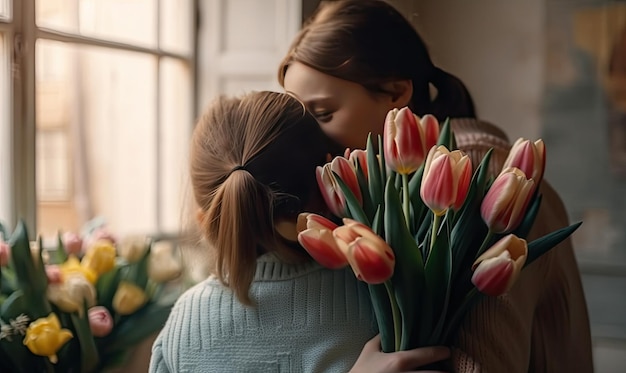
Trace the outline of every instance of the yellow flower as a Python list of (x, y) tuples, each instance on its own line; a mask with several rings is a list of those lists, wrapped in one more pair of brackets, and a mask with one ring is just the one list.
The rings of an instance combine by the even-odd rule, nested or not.
[(113, 298), (113, 308), (119, 315), (129, 315), (135, 312), (147, 302), (148, 298), (143, 289), (129, 282), (121, 281)]
[(89, 247), (89, 248), (82, 260), (81, 265), (94, 271), (99, 275), (101, 275), (109, 271), (114, 268), (116, 259), (116, 250), (114, 245), (109, 240), (99, 240)]
[(73, 337), (72, 333), (66, 329), (62, 329), (56, 314), (52, 313), (47, 317), (37, 319), (28, 326), (23, 342), (33, 354), (41, 356), (47, 356), (52, 363), (56, 363), (58, 360), (56, 353), (67, 341)]
[(68, 278), (75, 274), (79, 274), (85, 277), (90, 283), (95, 284), (98, 277), (97, 273), (93, 270), (87, 267), (81, 266), (80, 262), (74, 255), (70, 255), (66, 261), (62, 264), (59, 267), (61, 273), (63, 278)]
[(182, 269), (182, 263), (179, 255), (174, 254), (174, 249), (172, 245), (164, 242), (156, 242), (153, 246), (149, 259), (148, 266), (148, 275), (151, 280), (157, 283), (163, 283), (168, 282), (180, 276)]

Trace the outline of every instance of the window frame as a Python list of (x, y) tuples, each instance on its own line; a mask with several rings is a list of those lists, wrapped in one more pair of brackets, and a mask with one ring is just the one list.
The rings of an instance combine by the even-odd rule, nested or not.
[[(155, 109), (156, 127), (157, 164), (161, 164), (159, 144), (161, 130), (163, 125), (158, 101), (162, 87), (161, 80), (161, 63), (164, 58), (170, 58), (187, 64), (191, 73), (191, 98), (190, 109), (194, 117), (197, 112), (197, 95), (198, 91), (197, 72), (197, 52), (199, 0), (184, 0), (192, 2), (191, 11), (192, 30), (190, 55), (175, 53), (160, 48), (160, 35), (158, 28), (161, 23), (161, 2), (156, 0), (156, 10), (157, 40), (154, 48), (59, 31), (37, 26), (36, 21), (36, 0), (13, 0), (9, 7), (11, 18), (0, 18), (0, 30), (4, 35), (7, 48), (10, 54), (9, 67), (8, 107), (13, 109), (8, 114), (11, 137), (10, 142), (9, 191), (2, 194), (0, 199), (8, 195), (8, 226), (15, 226), (18, 220), (22, 220), (30, 227), (37, 227), (36, 156), (36, 105), (35, 44), (38, 39), (141, 53), (154, 56), (157, 61), (155, 79), (157, 92)], [(160, 185), (161, 167), (157, 167), (155, 175), (157, 227), (160, 231), (162, 225), (159, 199), (161, 194)]]

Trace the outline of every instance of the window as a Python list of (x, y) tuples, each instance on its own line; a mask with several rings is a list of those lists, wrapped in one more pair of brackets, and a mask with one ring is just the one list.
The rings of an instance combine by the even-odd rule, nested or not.
[(186, 150), (194, 116), (195, 0), (0, 0), (0, 98), (0, 220), (13, 224), (19, 219), (25, 219), (29, 226), (44, 237), (54, 237), (59, 230), (79, 230), (85, 222), (100, 216), (117, 233), (177, 233), (181, 215)]

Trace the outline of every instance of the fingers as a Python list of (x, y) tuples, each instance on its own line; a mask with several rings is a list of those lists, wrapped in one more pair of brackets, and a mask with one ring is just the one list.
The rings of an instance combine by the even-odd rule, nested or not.
[(439, 346), (429, 347), (418, 348), (410, 350), (397, 352), (397, 354), (395, 363), (398, 364), (398, 368), (403, 369), (411, 369), (447, 359), (451, 356), (450, 348)]

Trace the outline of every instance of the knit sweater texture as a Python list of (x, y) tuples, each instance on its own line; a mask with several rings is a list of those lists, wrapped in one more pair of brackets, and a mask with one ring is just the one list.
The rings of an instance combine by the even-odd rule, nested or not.
[(245, 306), (238, 302), (233, 292), (212, 276), (184, 293), (177, 301), (166, 324), (154, 343), (149, 371), (154, 373), (177, 372), (254, 373), (271, 372), (283, 373), (314, 372), (348, 372), (357, 359), (365, 343), (375, 335), (377, 330), (366, 285), (356, 279), (351, 269), (330, 270), (313, 263), (294, 265), (282, 263), (269, 253), (258, 258), (256, 274), (250, 292), (256, 306)]

